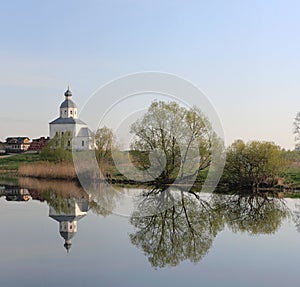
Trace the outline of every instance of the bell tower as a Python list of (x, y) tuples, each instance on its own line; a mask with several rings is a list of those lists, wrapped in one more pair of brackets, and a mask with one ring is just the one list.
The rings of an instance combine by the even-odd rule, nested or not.
[(78, 118), (77, 111), (77, 107), (75, 103), (71, 100), (72, 94), (72, 93), (68, 87), (67, 91), (64, 93), (65, 97), (65, 99), (63, 103), (61, 104), (60, 109), (60, 117), (63, 118), (74, 118), (74, 119)]

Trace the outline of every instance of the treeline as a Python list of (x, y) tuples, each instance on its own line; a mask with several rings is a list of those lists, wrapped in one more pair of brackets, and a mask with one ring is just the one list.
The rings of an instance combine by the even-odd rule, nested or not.
[[(183, 107), (174, 102), (155, 101), (150, 106), (144, 116), (131, 125), (130, 132), (133, 136), (129, 151), (122, 151), (116, 147), (113, 131), (107, 127), (100, 128), (92, 135), (95, 146), (94, 153), (103, 176), (112, 179), (121, 179), (144, 183), (154, 183), (158, 185), (173, 184), (191, 184), (199, 186), (204, 183), (210, 169), (223, 172), (221, 178), (215, 177), (219, 182), (219, 188), (228, 189), (244, 189), (282, 187), (287, 186), (289, 180), (285, 176), (292, 163), (299, 163), (299, 153), (296, 149), (292, 151), (286, 151), (274, 143), (263, 141), (251, 141), (246, 143), (241, 140), (237, 140), (226, 149), (222, 140), (213, 129), (212, 125), (208, 118), (196, 107), (188, 108)], [(57, 136), (50, 140), (49, 144), (40, 153), (40, 160), (57, 163), (72, 161), (72, 140), (70, 132), (61, 136)], [(298, 113), (294, 123), (296, 139), (300, 141), (300, 113)]]

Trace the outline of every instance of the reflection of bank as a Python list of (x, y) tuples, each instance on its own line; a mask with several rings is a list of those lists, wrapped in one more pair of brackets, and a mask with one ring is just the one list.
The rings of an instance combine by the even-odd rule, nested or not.
[(65, 208), (61, 209), (55, 208), (51, 206), (49, 208), (49, 217), (50, 217), (59, 222), (59, 229), (60, 235), (64, 238), (65, 242), (64, 246), (69, 253), (72, 244), (71, 240), (75, 235), (77, 231), (77, 222), (87, 214), (88, 208), (88, 200), (84, 198), (80, 199), (70, 198), (64, 198)]
[(6, 200), (8, 201), (12, 201), (21, 202), (28, 201), (30, 198), (30, 194), (28, 190), (28, 189), (17, 187), (19, 186), (1, 186), (0, 189), (0, 196), (5, 196)]

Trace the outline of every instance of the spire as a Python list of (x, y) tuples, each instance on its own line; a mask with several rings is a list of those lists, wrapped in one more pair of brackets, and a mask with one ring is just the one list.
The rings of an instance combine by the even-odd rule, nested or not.
[(71, 245), (72, 245), (71, 240), (66, 240), (64, 246), (67, 252), (67, 255), (70, 251)]
[(68, 84), (68, 89), (67, 90), (64, 94), (66, 98), (70, 98), (72, 96), (72, 92), (71, 92)]

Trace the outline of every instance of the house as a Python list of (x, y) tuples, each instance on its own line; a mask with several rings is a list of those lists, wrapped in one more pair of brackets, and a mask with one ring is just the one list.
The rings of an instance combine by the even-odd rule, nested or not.
[(29, 146), (28, 151), (34, 151), (38, 152), (42, 150), (47, 144), (49, 141), (49, 137), (45, 138), (47, 137), (41, 137), (37, 139), (33, 139)]
[(6, 139), (5, 148), (6, 152), (9, 153), (18, 153), (22, 152), (27, 151), (30, 145), (30, 139), (27, 137), (9, 137)]
[(88, 150), (94, 148), (94, 143), (92, 133), (88, 127), (87, 124), (78, 118), (77, 105), (71, 100), (72, 94), (68, 86), (68, 90), (64, 93), (65, 99), (61, 104), (59, 110), (59, 117), (53, 121), (49, 123), (50, 139), (52, 139), (57, 136), (61, 137), (65, 134), (69, 134), (73, 141), (73, 147), (77, 150)]

